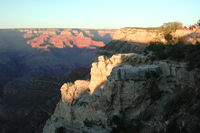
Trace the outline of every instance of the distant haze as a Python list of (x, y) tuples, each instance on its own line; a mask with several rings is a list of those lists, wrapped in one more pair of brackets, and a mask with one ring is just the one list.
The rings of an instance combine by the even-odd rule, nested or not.
[(167, 22), (177, 21), (181, 22), (187, 26), (196, 23), (200, 16), (200, 7), (199, 9), (200, 1), (198, 0), (150, 0), (124, 0), (126, 1), (118, 0), (41, 0), (28, 0), (0, 0), (0, 28), (54, 28), (79, 28), (102, 29), (118, 29), (122, 27), (158, 27)]

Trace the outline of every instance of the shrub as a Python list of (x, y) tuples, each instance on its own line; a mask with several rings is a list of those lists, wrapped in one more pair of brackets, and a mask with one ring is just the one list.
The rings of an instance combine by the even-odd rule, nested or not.
[(165, 23), (159, 28), (160, 30), (163, 34), (165, 39), (169, 42), (171, 39), (172, 41), (172, 37), (171, 33), (176, 31), (177, 29), (181, 24), (180, 22), (167, 22), (169, 23)]
[(197, 42), (196, 45), (188, 44), (190, 45), (184, 45), (182, 41), (182, 38), (178, 38), (175, 40), (170, 42), (165, 45), (161, 42), (150, 42), (148, 46), (145, 49), (145, 54), (148, 54), (148, 51), (152, 51), (154, 53), (150, 56), (150, 60), (154, 61), (155, 60), (161, 60), (168, 59), (180, 62), (180, 61), (184, 61), (187, 62), (187, 70), (192, 70), (196, 68), (200, 68), (200, 59), (199, 61), (200, 55), (200, 43)]
[(185, 59), (185, 55), (184, 52), (185, 54), (184, 50), (184, 46), (181, 46), (181, 44), (177, 44), (171, 45), (173, 44), (170, 44), (166, 45), (166, 52), (165, 50), (166, 57), (170, 58), (171, 60), (180, 61), (183, 59)]
[(148, 46), (147, 45), (146, 50), (151, 51), (153, 52), (153, 56), (151, 56), (151, 60), (153, 60), (157, 59), (162, 60), (167, 58), (167, 55), (165, 51), (166, 46), (161, 42), (150, 42)]
[(187, 68), (189, 70), (191, 70), (195, 68), (200, 68), (200, 59), (199, 61), (200, 57), (200, 53), (199, 55), (200, 51), (200, 43), (197, 42), (196, 45), (191, 45), (193, 44), (187, 45), (186, 56), (186, 60), (188, 61)]

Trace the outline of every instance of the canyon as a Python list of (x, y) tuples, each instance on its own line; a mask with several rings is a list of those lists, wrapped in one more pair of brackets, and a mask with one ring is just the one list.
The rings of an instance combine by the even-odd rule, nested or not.
[[(59, 89), (64, 82), (71, 82), (78, 78), (83, 77), (83, 80), (91, 65), (93, 56), (99, 48), (103, 46), (107, 43), (112, 40), (112, 37), (115, 30), (105, 29), (38, 29), (32, 29), (0, 29), (0, 106), (0, 132), (21, 132), (22, 124), (24, 128), (24, 132), (30, 132), (31, 129), (34, 132), (41, 132), (46, 120), (52, 114), (57, 102), (59, 101), (60, 94)], [(45, 115), (41, 120), (39, 115)], [(47, 98), (52, 102), (46, 103)], [(39, 128), (36, 128), (37, 124), (39, 124)]]
[[(197, 122), (199, 102), (198, 98), (199, 94), (199, 70), (187, 71), (185, 62), (175, 62), (170, 60), (150, 61), (151, 52), (148, 56), (142, 53), (150, 41), (165, 41), (161, 33), (157, 29), (122, 28), (116, 31), (112, 30), (65, 29), (22, 29), (6, 31), (2, 31), (1, 42), (2, 50), (1, 67), (2, 77), (8, 77), (0, 80), (4, 87), (4, 94), (0, 101), (1, 108), (0, 113), (1, 126), (0, 131), (5, 132), (42, 132), (42, 127), (44, 133), (68, 132), (118, 132), (122, 129), (126, 132), (134, 131), (139, 132), (171, 131), (170, 127), (173, 123), (176, 116), (178, 121), (184, 121), (185, 124), (180, 125), (180, 123), (174, 125), (184, 129), (189, 126), (189, 130), (193, 127), (198, 128)], [(180, 93), (189, 97), (189, 102), (193, 115), (187, 112), (184, 107), (189, 105), (181, 104), (182, 113), (176, 114), (177, 108), (172, 105), (175, 113), (167, 108), (173, 100)], [(181, 36), (186, 43), (194, 43), (200, 41), (200, 31), (191, 31), (177, 30), (173, 35), (174, 39)], [(83, 40), (92, 44), (86, 45)], [(189, 115), (181, 117), (185, 112)], [(13, 34), (18, 32), (18, 38)], [(8, 55), (4, 50), (10, 50)], [(91, 67), (93, 68), (80, 68), (78, 67)], [(182, 94), (178, 100), (182, 100)], [(6, 34), (11, 37), (6, 38)], [(6, 41), (8, 45), (3, 45)], [(192, 90), (184, 89), (188, 87)], [(194, 94), (192, 99), (190, 94)], [(194, 105), (191, 101), (196, 101)], [(70, 70), (73, 73), (69, 74)], [(4, 81), (8, 82), (5, 85)], [(30, 79), (31, 82), (26, 81)]]
[(33, 48), (44, 49), (48, 50), (46, 49), (53, 47), (60, 48), (64, 48), (68, 47), (71, 48), (75, 47), (78, 48), (97, 49), (98, 47), (102, 47), (106, 44), (111, 41), (111, 37), (112, 38), (115, 31), (116, 30), (111, 30), (107, 29), (103, 30), (99, 29), (100, 30), (90, 29), (92, 30), (86, 29), (65, 29), (61, 30), (57, 29), (51, 29), (39, 30), (33, 29), (23, 30), (21, 29), (18, 31), (23, 32), (27, 32), (22, 36), (25, 38), (32, 38), (30, 37), (34, 38), (28, 41), (27, 40), (27, 44), (30, 44)]
[(65, 29), (2, 29), (0, 32), (0, 47), (1, 45), (0, 54), (0, 85), (1, 83), (0, 91), (0, 95), (2, 95), (4, 87), (10, 88), (8, 82), (13, 82), (15, 80), (27, 82), (34, 78), (38, 77), (42, 75), (53, 76), (63, 76), (69, 74), (73, 69), (81, 67), (91, 67), (91, 60), (93, 56), (97, 51), (101, 47), (112, 40), (112, 37), (115, 30), (103, 29)]

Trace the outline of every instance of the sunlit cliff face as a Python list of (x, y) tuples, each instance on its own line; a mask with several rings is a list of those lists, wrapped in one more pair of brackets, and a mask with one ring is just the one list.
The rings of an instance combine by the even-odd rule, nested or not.
[[(142, 29), (126, 28), (122, 28), (118, 30), (114, 33), (113, 40), (118, 40), (131, 42), (138, 43), (147, 43), (151, 41), (160, 41), (166, 43), (166, 40), (164, 38), (163, 33), (158, 30), (148, 30)], [(197, 41), (200, 42), (200, 30), (195, 31), (189, 30), (185, 30), (179, 29), (181, 30), (175, 30), (177, 31), (172, 33), (173, 39), (180, 37), (182, 37), (184, 42), (184, 43), (188, 44), (189, 43), (195, 44)]]
[(47, 49), (51, 47), (60, 48), (73, 48), (75, 47), (80, 48), (95, 49), (98, 47), (102, 47), (111, 40), (115, 31), (116, 30), (94, 30), (80, 29), (76, 30), (68, 29), (62, 30), (62, 31), (58, 29), (44, 29), (38, 30), (34, 29), (30, 29), (28, 30), (19, 30), (22, 32), (27, 32), (22, 36), (25, 38), (32, 38), (32, 39), (27, 41), (27, 44), (29, 44), (34, 48), (43, 49)]
[[(104, 84), (108, 77), (111, 73), (112, 72), (114, 67), (124, 64), (122, 63), (127, 60), (130, 55), (132, 56), (131, 60), (133, 60), (130, 62), (143, 62), (143, 65), (145, 65), (144, 61), (145, 63), (146, 58), (143, 58), (143, 56), (139, 56), (136, 54), (115, 54), (117, 55), (113, 55), (111, 58), (107, 59), (107, 58), (103, 56), (99, 56), (97, 62), (93, 62), (90, 74), (91, 74), (91, 78), (89, 83), (81, 83), (84, 84), (88, 84), (88, 87), (84, 87), (84, 91), (80, 91), (83, 92), (90, 91), (90, 95), (94, 95), (92, 94), (97, 93), (96, 90), (105, 88), (104, 87)], [(159, 33), (155, 30), (153, 31), (137, 30), (137, 34), (135, 31), (135, 30), (127, 28), (127, 29), (121, 29), (117, 31), (113, 37), (113, 40), (121, 40), (125, 39), (126, 40), (124, 41), (129, 40), (131, 44), (131, 42), (144, 43), (148, 43), (146, 42), (152, 41), (156, 39), (164, 39), (161, 34), (157, 34)], [(174, 32), (174, 37), (180, 37), (178, 36), (184, 37), (182, 38), (186, 40), (186, 44), (188, 42), (194, 41), (198, 41), (200, 37), (198, 39), (199, 34), (198, 32), (190, 31), (185, 31), (181, 30), (181, 31), (178, 30), (175, 34)], [(62, 91), (62, 95), (66, 96), (66, 92), (63, 91), (63, 89), (61, 89)], [(75, 96), (74, 95), (74, 99), (78, 98), (80, 94)], [(78, 81), (72, 88), (74, 87), (76, 88)], [(67, 85), (66, 88), (70, 88), (70, 86), (66, 84)], [(77, 36), (84, 36), (83, 34), (79, 35)], [(124, 32), (124, 30), (128, 31), (126, 32)], [(193, 40), (190, 39), (193, 38)], [(198, 37), (193, 37), (196, 36)], [(136, 59), (137, 57), (137, 61)]]
[[(103, 56), (99, 56), (98, 61), (99, 62), (96, 62), (92, 63), (92, 66), (90, 74), (91, 74), (91, 79), (90, 81), (78, 80), (73, 84), (74, 83), (67, 83), (62, 86), (60, 90), (61, 92), (62, 98), (62, 102), (66, 102), (70, 104), (74, 104), (76, 100), (81, 96), (79, 95), (89, 92), (90, 95), (96, 94), (99, 95), (99, 93), (98, 91), (103, 89), (105, 81), (109, 78), (107, 77), (111, 75), (113, 76), (116, 77), (120, 76), (113, 73), (111, 74), (111, 73), (115, 67), (123, 65), (126, 65), (129, 61), (133, 63), (138, 62), (143, 62), (143, 66), (147, 64), (145, 62), (147, 57), (143, 56), (137, 54), (131, 53), (129, 54), (121, 54), (113, 55), (111, 58), (107, 59), (107, 58)], [(137, 70), (136, 74), (138, 72)], [(136, 78), (138, 77), (137, 75)]]

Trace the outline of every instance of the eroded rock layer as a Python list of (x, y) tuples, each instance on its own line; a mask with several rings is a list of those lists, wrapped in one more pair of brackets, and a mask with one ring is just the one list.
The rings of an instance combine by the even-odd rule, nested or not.
[[(122, 28), (118, 30), (117, 30), (113, 36), (113, 40), (110, 42), (105, 46), (99, 49), (97, 53), (95, 55), (93, 59), (93, 61), (98, 61), (98, 56), (102, 55), (106, 56), (110, 58), (113, 54), (124, 53), (142, 53), (145, 47), (147, 46), (148, 42), (155, 41), (160, 41), (166, 43), (166, 41), (164, 38), (163, 34), (157, 29), (148, 29), (141, 28), (143, 29), (135, 28)], [(172, 37), (174, 38), (178, 38), (181, 37), (183, 41), (187, 44), (190, 43), (195, 44), (196, 42), (200, 42), (200, 30), (195, 31), (187, 30), (176, 30), (176, 32), (172, 33)]]
[[(111, 42), (99, 50), (94, 56), (91, 71), (91, 77), (90, 81), (77, 80), (75, 83), (70, 83), (64, 84), (61, 88), (61, 99), (57, 106), (53, 115), (47, 122), (43, 130), (44, 133), (65, 132), (87, 132), (91, 133), (128, 132), (140, 132), (144, 133), (149, 132), (185, 132), (183, 131), (193, 132), (197, 131), (200, 126), (198, 118), (199, 114), (197, 110), (200, 105), (199, 99), (198, 101), (200, 84), (200, 71), (196, 69), (192, 71), (187, 71), (187, 62), (178, 62), (167, 60), (163, 60), (151, 62), (149, 59), (149, 55), (145, 56), (141, 54), (149, 41), (165, 41), (159, 30), (149, 30), (130, 28), (123, 28), (116, 31)], [(195, 43), (200, 41), (200, 31), (190, 31), (178, 30), (173, 34), (173, 38), (181, 37), (185, 43)]]
[(33, 48), (44, 49), (48, 49), (53, 47), (60, 48), (71, 48), (75, 47), (79, 48), (98, 49), (96, 48), (105, 46), (105, 44), (111, 41), (114, 33), (116, 31), (113, 29), (97, 29), (99, 30), (91, 29), (66, 29), (60, 30), (62, 29), (20, 29), (19, 31), (23, 32), (27, 32), (22, 36), (25, 38), (31, 38), (31, 40), (29, 40), (28, 39), (27, 44), (30, 44)]
[[(137, 126), (137, 131), (144, 132), (151, 132), (155, 131), (168, 130), (169, 123), (173, 121), (173, 116), (165, 118), (166, 113), (165, 109), (171, 98), (178, 91), (182, 91), (186, 87), (198, 89), (199, 80), (200, 74), (198, 70), (190, 71), (190, 72), (186, 70), (186, 63), (182, 62), (173, 62), (168, 60), (156, 61), (152, 62), (148, 60), (148, 56), (134, 53), (127, 54), (119, 54), (113, 55), (110, 59), (103, 56), (98, 56), (98, 62), (93, 62), (91, 70), (91, 80), (89, 81), (77, 80), (74, 84), (70, 83), (64, 84), (61, 88), (62, 97), (56, 108), (54, 113), (49, 120), (48, 119), (43, 130), (44, 133), (53, 133), (62, 130), (63, 132), (67, 132), (71, 131), (76, 132), (103, 133), (107, 132), (108, 133), (116, 130), (120, 127), (123, 128), (123, 122), (119, 123), (122, 121), (126, 123), (131, 121), (131, 126), (123, 130), (127, 131), (131, 127)], [(148, 116), (143, 116), (144, 111), (146, 111), (151, 108), (154, 112)], [(181, 117), (181, 120), (185, 118), (185, 122), (188, 122), (194, 118)], [(142, 124), (135, 123), (138, 119)], [(149, 119), (151, 120), (145, 123), (145, 119)], [(142, 129), (141, 125), (146, 125)], [(145, 117), (142, 119), (139, 117)]]

